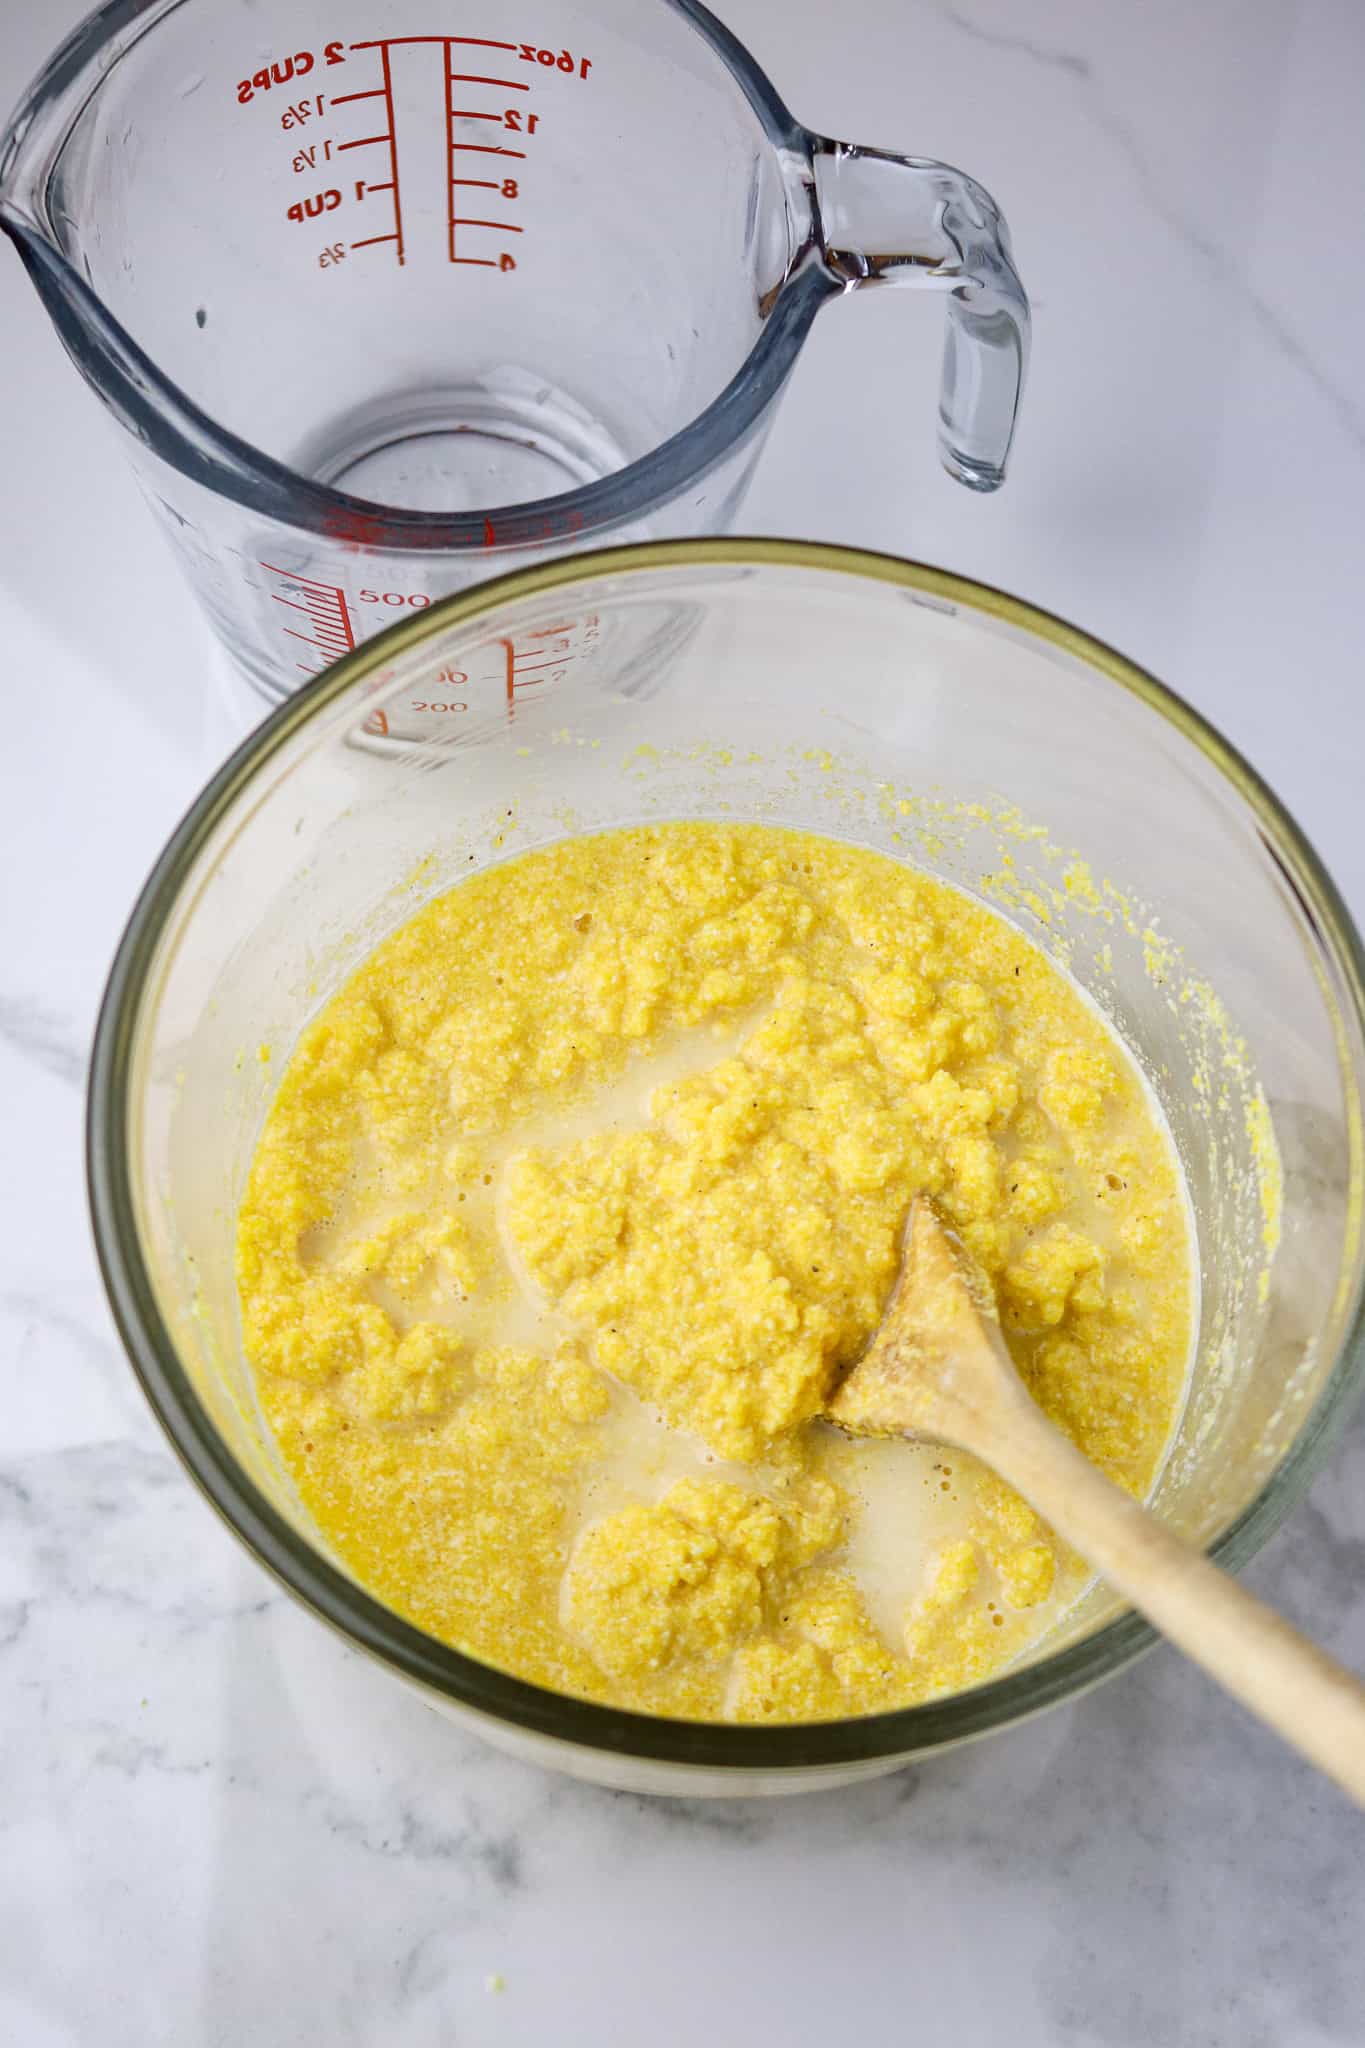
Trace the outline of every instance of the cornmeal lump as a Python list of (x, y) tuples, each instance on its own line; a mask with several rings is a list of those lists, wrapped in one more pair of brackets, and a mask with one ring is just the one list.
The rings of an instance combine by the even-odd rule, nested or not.
[(1136, 1495), (1150, 1488), (1175, 1421), (1192, 1334), (1192, 1248), (1179, 1171), (1165, 1130), (1127, 1050), (1073, 986), (1021, 932), (971, 897), (881, 854), (809, 834), (758, 825), (676, 823), (576, 837), (478, 873), (431, 903), (376, 949), (300, 1038), (265, 1121), (239, 1220), (238, 1273), (244, 1338), (263, 1408), (306, 1509), (333, 1550), (374, 1594), (439, 1638), (546, 1688), (684, 1718), (795, 1721), (886, 1710), (980, 1682), (1029, 1649), (1077, 1594), (1085, 1573), (1026, 1504), (972, 1459), (928, 1445), (846, 1440), (819, 1418), (832, 1389), (869, 1340), (891, 1290), (910, 1201), (928, 1192), (992, 1282), (1010, 1349), (1035, 1397), (1092, 1460)]

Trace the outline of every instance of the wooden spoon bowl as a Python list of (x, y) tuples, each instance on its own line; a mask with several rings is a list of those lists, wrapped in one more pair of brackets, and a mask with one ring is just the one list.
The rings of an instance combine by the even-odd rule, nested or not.
[(972, 1453), (991, 1466), (1157, 1628), (1354, 1798), (1365, 1806), (1365, 1689), (1356, 1678), (1166, 1527), (1154, 1514), (1101, 1474), (1035, 1404), (1013, 1366), (986, 1286), (954, 1244), (926, 1198), (911, 1210), (900, 1276), (878, 1331), (827, 1407), (828, 1419), (849, 1433), (922, 1437)]

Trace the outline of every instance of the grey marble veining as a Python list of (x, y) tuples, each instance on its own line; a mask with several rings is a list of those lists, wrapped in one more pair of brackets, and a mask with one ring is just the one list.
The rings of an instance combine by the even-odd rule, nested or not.
[[(1106, 95), (1101, 67), (1086, 54), (1049, 45), (1015, 29), (988, 26), (955, 6), (943, 6), (942, 18), (967, 38), (995, 50), (1007, 52), (1076, 81), (1086, 120), (1128, 162), (1144, 204), (1194, 255), (1207, 272), (1254, 321), (1285, 361), (1313, 387), (1357, 449), (1365, 453), (1365, 410), (1354, 391), (1344, 387), (1326, 373), (1302, 335), (1279, 308), (1256, 288), (1248, 274), (1247, 252), (1232, 239), (1241, 223), (1230, 219), (1222, 236), (1211, 234), (1182, 200), (1165, 189), (1151, 145), (1138, 122), (1118, 110)], [(1312, 11), (1279, 7), (1287, 35), (1307, 17), (1307, 32), (1312, 33)]]
[[(0, 1279), (0, 2042), (20, 2048), (345, 2048), (753, 2044), (771, 2048), (1352, 2048), (1365, 2038), (1365, 1821), (1175, 1655), (1159, 1650), (1100, 1692), (1009, 1734), (858, 1789), (772, 1804), (644, 1800), (595, 1791), (511, 1762), (441, 1720), (304, 1614), (240, 1552), (182, 1473), (138, 1395), (106, 1310), (84, 1221), (81, 1084), (102, 976), (148, 862), (233, 731), (113, 440), (93, 419), (16, 263), (0, 249), (0, 313), (9, 373), (0, 625), (7, 668), (1, 816), (11, 887), (0, 894), (0, 1087), (6, 1107)], [(931, 401), (941, 334), (933, 308), (897, 292), (821, 323), (795, 376), (744, 516), (748, 530), (817, 533), (937, 559), (1049, 602), (1152, 664), (1242, 742), (1297, 810), (1362, 912), (1360, 617), (1365, 270), (1354, 258), (1364, 189), (1365, 18), (1353, 0), (958, 1), (915, 8), (852, 0), (838, 10), (733, 0), (721, 8), (803, 118), (839, 134), (955, 158), (997, 190), (1040, 313), (1015, 477), (998, 501), (969, 501), (934, 470)], [(1306, 1502), (1255, 1562), (1248, 1579), (1343, 1658), (1365, 1668), (1365, 1418), (1357, 1416)], [(0, 14), (0, 78), (24, 74), (77, 8)]]
[[(0, 1606), (0, 1685), (15, 1707), (4, 1736), (5, 1810), (14, 1847), (1, 1878), (0, 1953), (18, 2040), (305, 2040), (324, 2014), (330, 2040), (511, 2039), (531, 2023), (548, 2039), (589, 2043), (609, 2013), (624, 2038), (684, 2040), (744, 2015), (760, 2039), (816, 2041), (848, 1986), (859, 1985), (860, 2039), (902, 2040), (905, 1960), (933, 1979), (932, 2001), (964, 2038), (1164, 2044), (1351, 2041), (1365, 1991), (1360, 1829), (1338, 1798), (1171, 1654), (1157, 1651), (1118, 1684), (1007, 1736), (865, 1787), (787, 1802), (659, 1802), (595, 1791), (503, 1760), (406, 1697), (274, 1593), (217, 1529), (162, 1451), (121, 1441), (27, 1460), (0, 1476), (0, 1549), (14, 1582)], [(1365, 1485), (1365, 1426), (1357, 1424), (1317, 1499), (1272, 1546), (1251, 1577), (1341, 1654), (1365, 1661), (1359, 1595), (1362, 1537), (1340, 1530)], [(82, 1967), (55, 1969), (41, 1922), (55, 1910), (79, 1916)]]
[(85, 1051), (67, 1020), (52, 1014), (32, 998), (0, 992), (0, 1042), (19, 1058), (72, 1087), (82, 1086), (86, 1064)]

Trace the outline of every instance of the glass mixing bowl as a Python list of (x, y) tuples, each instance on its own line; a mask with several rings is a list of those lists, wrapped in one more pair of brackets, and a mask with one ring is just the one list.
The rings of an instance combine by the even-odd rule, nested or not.
[(1160, 1513), (1230, 1567), (1248, 1558), (1303, 1495), (1362, 1376), (1362, 1107), (1365, 1007), (1360, 943), (1331, 882), (1290, 817), (1221, 736), (1153, 679), (1080, 631), (1004, 594), (927, 567), (832, 547), (724, 539), (624, 548), (527, 569), (419, 612), (339, 662), (256, 730), (195, 802), (149, 878), (117, 955), (97, 1033), (88, 1119), (94, 1229), (115, 1317), (149, 1400), (189, 1470), (236, 1534), (301, 1602), (445, 1711), (523, 1755), (613, 1785), (648, 1791), (771, 1792), (858, 1778), (1015, 1721), (1113, 1674), (1152, 1642), (1148, 1627), (1098, 1584), (1026, 1660), (976, 1688), (906, 1711), (790, 1727), (693, 1724), (619, 1711), (541, 1690), (427, 1636), (366, 1593), (309, 1524), (258, 1414), (240, 1344), (232, 1266), (237, 1204), (273, 1079), (303, 1024), (385, 932), (466, 873), (567, 833), (660, 817), (757, 818), (846, 837), (912, 861), (997, 903), (1071, 971), (1139, 1052), (1181, 1152), (1201, 1246), (1201, 1332), (1184, 1419), (1155, 1496)]

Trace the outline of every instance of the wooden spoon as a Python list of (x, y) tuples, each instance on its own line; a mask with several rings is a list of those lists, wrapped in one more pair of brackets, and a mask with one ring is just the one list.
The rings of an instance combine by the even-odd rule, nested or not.
[(1365, 1807), (1365, 1686), (1102, 1474), (1037, 1408), (1017, 1375), (983, 1284), (971, 1275), (926, 1198), (910, 1212), (902, 1272), (872, 1344), (844, 1381), (827, 1409), (829, 1420), (851, 1433), (926, 1437), (971, 1453), (989, 1464), (1158, 1629)]

